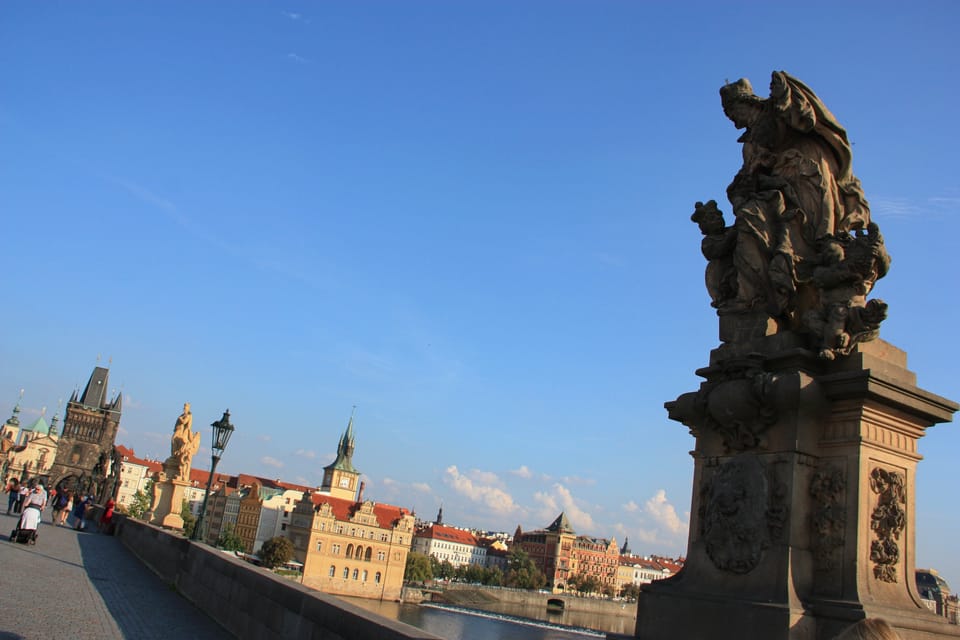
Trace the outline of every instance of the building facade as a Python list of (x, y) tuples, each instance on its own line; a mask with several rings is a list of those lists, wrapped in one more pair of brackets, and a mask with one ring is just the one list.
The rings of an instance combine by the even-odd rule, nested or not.
[(318, 493), (306, 493), (293, 511), (288, 529), (296, 560), (303, 564), (303, 585), (331, 594), (400, 601), (406, 562), (413, 540), (415, 517), (405, 508), (368, 501), (360, 502)]
[(572, 560), (574, 544), (577, 537), (565, 514), (561, 513), (547, 528), (524, 533), (518, 524), (513, 544), (525, 552), (547, 579), (547, 587), (555, 593), (560, 593), (566, 590), (569, 577), (574, 574)]
[(456, 568), (465, 565), (487, 566), (487, 547), (482, 545), (475, 535), (469, 531), (435, 523), (424, 524), (416, 529), (413, 540), (412, 551), (434, 557), (441, 562), (447, 561)]
[(122, 395), (118, 393), (111, 400), (108, 394), (109, 371), (105, 368), (96, 366), (82, 394), (74, 391), (66, 407), (62, 433), (54, 462), (49, 473), (51, 486), (94, 494), (101, 503), (115, 490), (119, 474), (119, 460), (115, 460), (114, 444), (121, 418), (122, 404)]

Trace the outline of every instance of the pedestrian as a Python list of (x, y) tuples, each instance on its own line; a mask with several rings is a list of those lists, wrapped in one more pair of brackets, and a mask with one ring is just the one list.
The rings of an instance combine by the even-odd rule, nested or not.
[(885, 620), (881, 618), (865, 618), (848, 628), (833, 640), (900, 640), (900, 637), (892, 626)]
[(67, 518), (70, 514), (73, 507), (73, 492), (67, 490), (62, 493), (60, 500), (65, 500), (63, 508), (59, 512), (59, 517), (57, 523), (58, 526), (65, 526)]
[(104, 512), (101, 517), (99, 523), (99, 530), (104, 533), (112, 534), (111, 526), (112, 522), (112, 519), (115, 507), (115, 501), (111, 497), (104, 506)]
[(74, 499), (74, 506), (72, 515), (76, 522), (74, 527), (76, 530), (81, 531), (85, 528), (85, 518), (87, 509), (93, 502), (93, 496), (88, 496), (82, 499), (78, 494)]
[[(21, 510), (31, 508), (37, 509), (40, 513), (45, 508), (47, 501), (47, 494), (42, 484), (33, 479), (27, 489), (27, 493), (24, 499)], [(38, 516), (38, 526), (40, 519)]]
[(19, 491), (19, 481), (15, 478), (8, 478), (8, 480), (5, 489), (8, 495), (8, 505), (6, 514), (10, 516), (17, 502)]
[(56, 495), (57, 496), (51, 498), (53, 514), (52, 521), (55, 524), (62, 524), (62, 519), (65, 517), (64, 510), (67, 509), (70, 501), (70, 496), (69, 491), (65, 489), (61, 489)]
[(26, 497), (30, 494), (31, 490), (27, 483), (21, 479), (19, 486), (18, 497), (15, 507), (14, 512), (17, 513), (21, 513), (24, 505), (24, 501)]

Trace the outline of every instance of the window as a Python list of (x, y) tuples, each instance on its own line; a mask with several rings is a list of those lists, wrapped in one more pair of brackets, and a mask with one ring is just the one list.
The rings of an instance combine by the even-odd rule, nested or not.
[(381, 579), (381, 572), (377, 571), (375, 575), (375, 583), (378, 584), (380, 583)]
[(383, 562), (385, 559), (385, 552), (381, 551), (378, 551), (378, 561)]
[(358, 580), (359, 576), (359, 571), (358, 569), (354, 569), (353, 571), (353, 575), (352, 576), (353, 580)]
[(362, 559), (363, 555), (363, 549), (362, 547), (358, 545), (356, 549), (355, 557), (359, 560)]
[(335, 556), (340, 554), (340, 545), (338, 544), (333, 544), (332, 547), (332, 552)]
[(317, 551), (320, 552), (322, 551), (323, 543), (322, 541), (318, 541), (317, 544)]
[(281, 526), (281, 531), (286, 531), (287, 527), (287, 524), (285, 523), (284, 522)]
[(368, 571), (366, 570), (365, 569), (362, 573), (362, 581), (365, 582), (367, 581), (368, 577)]
[(343, 575), (343, 579), (348, 579), (349, 575), (349, 569), (348, 567), (344, 567), (342, 577)]
[(346, 556), (348, 557), (352, 557), (353, 553), (353, 545), (349, 544), (346, 549)]
[(331, 578), (335, 576), (335, 572), (336, 570), (334, 565), (330, 565), (329, 572), (329, 577), (331, 577)]
[(364, 558), (366, 562), (371, 562), (372, 548), (368, 547), (366, 550), (365, 554), (365, 558)]

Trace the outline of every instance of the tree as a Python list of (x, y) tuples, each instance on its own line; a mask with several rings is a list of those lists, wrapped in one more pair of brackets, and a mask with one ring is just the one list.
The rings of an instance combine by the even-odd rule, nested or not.
[(269, 569), (273, 569), (284, 564), (292, 559), (294, 550), (290, 540), (282, 536), (278, 536), (265, 541), (261, 547), (259, 554), (262, 566)]
[(456, 569), (449, 560), (443, 560), (439, 566), (439, 571), (435, 575), (440, 578), (446, 580), (453, 578), (456, 574)]
[(226, 524), (221, 531), (220, 535), (216, 542), (216, 546), (229, 551), (242, 552), (245, 550), (245, 544), (238, 534), (237, 535), (232, 524)]
[(180, 514), (184, 524), (184, 536), (190, 538), (192, 535), (196, 524), (197, 518), (192, 514), (189, 502), (184, 498), (182, 502), (181, 512)]
[(144, 515), (152, 506), (152, 500), (153, 480), (148, 480), (143, 490), (140, 490), (135, 493), (128, 509), (128, 513), (132, 518), (142, 519)]
[(416, 552), (410, 552), (407, 556), (404, 579), (409, 582), (417, 582), (422, 583), (431, 580), (434, 576), (432, 564), (429, 557), (423, 554)]
[(547, 582), (546, 578), (526, 552), (519, 548), (513, 548), (508, 557), (508, 570), (504, 582), (505, 586), (524, 589), (538, 589), (544, 586)]
[(639, 585), (630, 583), (623, 586), (619, 595), (623, 598), (631, 600), (635, 600), (638, 598), (640, 591)]

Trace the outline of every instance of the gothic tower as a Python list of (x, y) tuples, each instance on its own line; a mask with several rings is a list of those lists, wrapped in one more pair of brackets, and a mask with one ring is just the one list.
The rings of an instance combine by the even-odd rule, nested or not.
[(329, 465), (324, 468), (324, 476), (321, 491), (336, 497), (353, 500), (357, 494), (358, 482), (361, 473), (352, 465), (352, 456), (355, 449), (352, 420), (352, 416), (346, 430), (339, 440), (336, 459)]
[(67, 488), (85, 493), (94, 493), (98, 499), (105, 499), (106, 481), (113, 465), (115, 439), (121, 418), (121, 393), (108, 400), (108, 369), (96, 366), (83, 392), (79, 397), (75, 389), (66, 407), (63, 429), (54, 463), (49, 475), (50, 486)]

